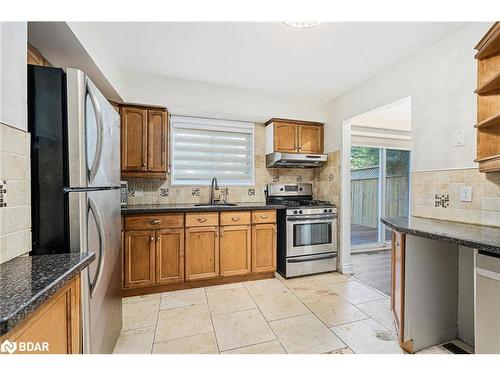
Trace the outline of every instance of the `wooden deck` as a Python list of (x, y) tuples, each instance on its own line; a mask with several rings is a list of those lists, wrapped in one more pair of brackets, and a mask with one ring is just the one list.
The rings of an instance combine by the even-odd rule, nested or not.
[(360, 245), (374, 243), (378, 243), (378, 229), (360, 225), (355, 224), (351, 224), (351, 245), (355, 246)]
[(354, 271), (354, 277), (365, 283), (375, 289), (389, 296), (391, 291), (391, 250), (382, 250), (380, 251), (352, 254), (351, 259)]

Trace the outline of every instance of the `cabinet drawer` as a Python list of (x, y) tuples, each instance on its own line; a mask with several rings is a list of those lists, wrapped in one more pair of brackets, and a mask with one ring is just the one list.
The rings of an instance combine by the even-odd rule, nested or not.
[(125, 217), (125, 226), (126, 230), (133, 230), (156, 229), (183, 228), (184, 224), (184, 214), (180, 213), (181, 214), (173, 214), (151, 215), (134, 215)]
[(228, 212), (220, 212), (220, 226), (239, 225), (245, 225), (250, 224), (251, 220), (251, 211), (232, 211)]
[(253, 211), (252, 214), (252, 222), (253, 224), (264, 223), (275, 223), (276, 221), (276, 211), (274, 210), (261, 210), (257, 211)]
[(186, 213), (186, 227), (191, 227), (212, 226), (219, 226), (219, 212), (198, 212), (196, 213)]

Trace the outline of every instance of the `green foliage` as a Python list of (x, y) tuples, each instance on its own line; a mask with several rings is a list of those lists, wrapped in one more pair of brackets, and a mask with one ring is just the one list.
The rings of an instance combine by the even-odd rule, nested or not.
[(351, 146), (351, 169), (361, 169), (373, 167), (377, 167), (379, 164), (379, 149), (375, 148), (356, 146)]

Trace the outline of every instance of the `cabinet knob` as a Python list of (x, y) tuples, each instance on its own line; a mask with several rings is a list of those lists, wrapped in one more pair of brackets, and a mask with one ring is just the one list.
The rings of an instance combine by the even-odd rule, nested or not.
[(218, 231), (215, 231), (215, 235), (218, 236), (219, 232), (218, 234)]
[(232, 217), (232, 219), (231, 217), (232, 221), (239, 221), (240, 219), (240, 217)]
[(146, 162), (143, 162), (142, 165), (144, 167), (146, 167)]
[(198, 220), (197, 218), (198, 222), (202, 223), (206, 221), (208, 219), (204, 218), (198, 218)]
[(156, 225), (161, 224), (161, 220), (151, 220), (150, 223), (152, 225)]
[(150, 241), (154, 241), (154, 237), (152, 235), (150, 238)]
[(261, 215), (262, 220), (263, 219), (267, 219), (268, 217), (268, 215)]
[(160, 241), (160, 236), (157, 236), (156, 240), (157, 238), (157, 241)]
[(400, 243), (397, 241), (395, 241), (394, 244), (397, 248), (398, 247), (400, 246)]

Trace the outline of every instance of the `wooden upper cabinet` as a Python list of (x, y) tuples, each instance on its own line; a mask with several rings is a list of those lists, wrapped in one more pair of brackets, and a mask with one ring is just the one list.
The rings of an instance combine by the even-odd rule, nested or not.
[(220, 276), (234, 276), (247, 274), (251, 272), (251, 225), (231, 225), (227, 226), (221, 227), (220, 232)]
[(125, 231), (125, 238), (124, 261), (124, 287), (130, 287), (147, 286), (155, 283), (155, 231), (149, 230), (144, 230), (140, 231)]
[(289, 153), (297, 153), (297, 125), (288, 123), (276, 123), (274, 127), (274, 151), (278, 152)]
[(219, 227), (188, 227), (185, 232), (185, 280), (196, 280), (212, 278), (219, 276), (219, 239), (218, 235), (219, 231)]
[(184, 281), (184, 228), (180, 228), (176, 229), (156, 230), (156, 283), (159, 284), (180, 283)]
[(298, 152), (301, 153), (314, 154), (318, 154), (323, 153), (323, 126), (315, 125), (299, 125), (298, 128)]
[(51, 66), (41, 53), (28, 43), (27, 50), (27, 64), (30, 65), (47, 66)]
[(167, 172), (167, 162), (166, 158), (167, 154), (167, 116), (166, 112), (158, 110), (148, 110), (148, 144), (147, 148), (148, 160), (148, 171), (153, 172)]
[(142, 108), (130, 107), (122, 107), (121, 112), (121, 134), (122, 172), (139, 171), (147, 171), (147, 153), (148, 115), (148, 111)]
[(261, 272), (273, 272), (276, 268), (277, 245), (276, 240), (276, 224), (256, 224), (252, 226), (252, 272), (258, 273)]
[(266, 127), (271, 127), (266, 129), (266, 143), (267, 141), (266, 153), (278, 152), (289, 153), (296, 153), (319, 154), (323, 153), (323, 124), (320, 123), (294, 120), (276, 119), (271, 119), (266, 123)]
[(123, 105), (121, 108), (121, 131), (122, 173), (123, 177), (166, 178), (167, 174), (168, 156), (168, 114), (165, 109)]

